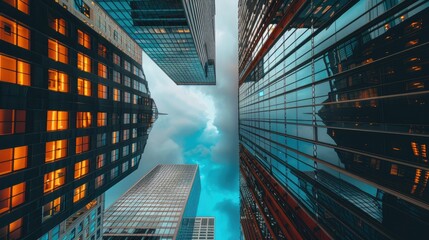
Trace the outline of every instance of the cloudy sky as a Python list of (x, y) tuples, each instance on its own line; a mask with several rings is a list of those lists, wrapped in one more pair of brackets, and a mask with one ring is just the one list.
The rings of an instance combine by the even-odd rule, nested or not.
[(161, 115), (151, 131), (139, 169), (106, 193), (106, 207), (110, 206), (114, 201), (146, 173), (158, 164), (167, 164), (182, 163), (199, 164), (201, 179), (201, 195), (198, 216), (216, 216), (216, 239), (235, 240), (239, 239), (240, 226), (239, 220), (238, 165), (237, 92), (237, 0), (216, 0), (216, 50), (217, 86), (177, 86), (145, 55), (143, 66), (149, 85), (150, 90), (160, 112), (168, 113), (167, 117)]

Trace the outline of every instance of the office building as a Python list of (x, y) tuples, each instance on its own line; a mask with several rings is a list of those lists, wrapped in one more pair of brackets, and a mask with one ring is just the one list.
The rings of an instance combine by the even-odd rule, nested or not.
[[(28, 0), (0, 0), (0, 7), (0, 239), (37, 239), (80, 210), (137, 168), (148, 137), (148, 132), (156, 117), (156, 107), (150, 96), (142, 69), (141, 48), (129, 37), (94, 3), (82, 1), (77, 6), (76, 1)], [(122, 31), (123, 37), (121, 42), (115, 40), (114, 33)], [(104, 32), (103, 24), (110, 27)]]
[(427, 149), (429, 142), (428, 116), (429, 90), (429, 2), (389, 0), (365, 1), (302, 0), (292, 1), (279, 1), (239, 0), (239, 111), (241, 222), (245, 239), (426, 239), (429, 226), (429, 192), (427, 186), (429, 175)]
[(129, 1), (117, 0), (96, 0), (142, 48), (149, 57), (178, 85), (212, 85), (216, 83), (215, 70), (215, 0), (166, 0), (162, 1), (154, 0), (133, 0)]
[(178, 240), (214, 240), (214, 233), (215, 217), (197, 217), (195, 218), (183, 218), (177, 239)]

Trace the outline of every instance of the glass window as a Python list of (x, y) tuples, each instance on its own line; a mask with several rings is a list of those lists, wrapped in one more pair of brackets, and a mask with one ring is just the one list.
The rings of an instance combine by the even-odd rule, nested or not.
[(113, 71), (113, 81), (119, 83), (121, 83), (121, 74), (118, 72), (114, 70)]
[(116, 101), (120, 101), (120, 90), (115, 88), (113, 90), (113, 100)]
[(134, 143), (131, 145), (132, 149), (132, 153), (136, 152), (137, 148), (137, 143)]
[(0, 39), (7, 42), (25, 49), (30, 49), (30, 40), (29, 42), (30, 35), (30, 31), (25, 27), (19, 24), (18, 24), (14, 21), (9, 19), (2, 16), (0, 16)]
[(25, 132), (26, 118), (26, 111), (24, 110), (2, 109), (0, 109), (0, 135), (7, 135), (12, 134), (23, 133)]
[(131, 94), (128, 92), (124, 92), (124, 102), (126, 103), (130, 103), (131, 101)]
[(104, 166), (105, 161), (106, 157), (106, 154), (101, 154), (97, 156), (96, 159), (96, 168), (98, 169)]
[(20, 11), (27, 14), (29, 13), (29, 0), (6, 0), (2, 1), (5, 2), (10, 5), (16, 8)]
[(113, 162), (119, 159), (119, 149), (114, 149), (116, 150), (112, 150), (111, 153), (111, 162)]
[(105, 99), (107, 99), (108, 95), (107, 86), (106, 86), (102, 84), (98, 84), (98, 98)]
[(105, 133), (100, 133), (102, 134), (97, 134), (97, 148), (100, 147), (105, 146), (107, 143), (107, 134)]
[(120, 65), (120, 59), (121, 61), (120, 56), (116, 55), (118, 54), (113, 53), (113, 60), (114, 64), (121, 66)]
[(92, 117), (91, 112), (77, 112), (76, 123), (76, 127), (79, 128), (86, 128), (91, 126)]
[(46, 143), (45, 156), (45, 162), (49, 162), (66, 157), (67, 155), (67, 140), (57, 140), (55, 141), (48, 142)]
[(57, 32), (63, 35), (66, 35), (67, 28), (66, 21), (62, 18), (49, 17), (49, 20), (48, 18), (50, 28), (51, 28)]
[(83, 152), (89, 151), (90, 147), (90, 140), (89, 136), (82, 136), (80, 137), (76, 137), (76, 154), (79, 154)]
[(49, 202), (43, 206), (42, 211), (42, 219), (43, 221), (58, 213), (62, 210), (62, 198), (64, 197), (59, 197), (50, 202)]
[(90, 49), (91, 47), (91, 41), (90, 36), (86, 33), (80, 30), (78, 30), (78, 44), (79, 44), (85, 47), (86, 48)]
[(101, 187), (104, 183), (104, 174), (100, 174), (102, 175), (97, 176), (95, 180), (95, 188), (97, 188)]
[(128, 113), (124, 113), (123, 116), (123, 124), (129, 124), (130, 122), (130, 114)]
[(99, 43), (98, 46), (98, 55), (104, 58), (108, 57), (107, 56), (107, 49), (103, 44)]
[(87, 96), (91, 96), (91, 82), (88, 80), (80, 78), (78, 78), (78, 85), (77, 83), (78, 93), (80, 95)]
[(90, 57), (85, 55), (81, 53), (78, 53), (77, 56), (77, 65), (78, 69), (87, 72), (91, 72), (91, 61)]
[(88, 173), (89, 169), (89, 160), (85, 160), (75, 163), (74, 178), (74, 179), (78, 179), (84, 176)]
[(98, 63), (98, 76), (103, 78), (107, 79), (108, 75), (107, 77), (107, 66), (101, 63)]
[(124, 61), (124, 66), (125, 70), (130, 71), (131, 71), (131, 66), (130, 62), (129, 62), (125, 60)]
[(102, 126), (106, 126), (107, 124), (107, 113), (105, 112), (98, 112), (97, 115), (97, 126), (101, 127)]
[(62, 72), (55, 70), (51, 69), (49, 70), (48, 71), (48, 89), (53, 91), (64, 92), (68, 92), (69, 86), (68, 79), (68, 75)]
[(7, 211), (12, 208), (24, 203), (25, 199), (26, 182), (23, 182), (7, 188), (0, 190), (0, 214)]
[(55, 131), (68, 129), (68, 112), (64, 111), (56, 111), (51, 110), (47, 111), (47, 131)]
[(128, 87), (131, 87), (131, 81), (130, 77), (129, 77), (125, 75), (124, 76), (124, 85)]
[(57, 188), (63, 185), (64, 185), (65, 181), (66, 168), (62, 168), (45, 174), (44, 177), (44, 193), (51, 192)]
[(3, 175), (11, 172), (20, 170), (26, 168), (27, 164), (28, 149), (27, 146), (19, 146), (21, 147), (17, 147), (5, 149), (1, 149), (0, 152), (0, 175)]
[(67, 64), (68, 64), (68, 48), (64, 45), (60, 43), (56, 40), (48, 39), (48, 57), (53, 60)]
[(129, 166), (129, 161), (127, 161), (123, 163), (122, 166), (122, 172), (124, 172), (128, 170)]
[(127, 156), (129, 153), (129, 145), (125, 146), (123, 148), (122, 156)]
[(119, 168), (118, 166), (112, 169), (111, 170), (111, 174), (110, 179), (113, 179), (117, 177), (118, 176)]
[(18, 60), (15, 58), (8, 57), (0, 54), (0, 81), (5, 82), (22, 85), (29, 86), (30, 86), (30, 64), (22, 61)]
[(119, 141), (119, 131), (116, 131), (112, 132), (112, 144), (118, 143)]
[(129, 139), (130, 135), (129, 132), (130, 134), (130, 130), (129, 129), (125, 129), (124, 131), (123, 129), (123, 139), (124, 141)]
[(19, 219), (1, 228), (0, 229), (0, 239), (21, 239), (22, 233), (22, 228), (23, 222), (22, 218)]
[(84, 198), (86, 194), (86, 192), (87, 184), (84, 184), (74, 189), (74, 193), (73, 200), (74, 203)]

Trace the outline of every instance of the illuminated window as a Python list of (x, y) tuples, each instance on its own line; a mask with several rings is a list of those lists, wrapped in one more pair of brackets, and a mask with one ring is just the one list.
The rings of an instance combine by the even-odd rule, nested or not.
[(129, 139), (130, 135), (130, 130), (129, 129), (125, 129), (124, 131), (123, 129), (123, 139), (124, 141)]
[(132, 158), (131, 161), (131, 167), (133, 167), (138, 164), (138, 162), (137, 158)]
[(120, 58), (117, 54), (113, 53), (113, 60), (114, 64), (121, 66), (120, 65)]
[(28, 149), (27, 146), (19, 146), (21, 147), (17, 147), (5, 149), (1, 149), (0, 152), (0, 175), (3, 175), (11, 172), (20, 170), (26, 168), (27, 164)]
[(0, 239), (21, 239), (22, 233), (23, 218), (21, 218), (7, 225), (0, 228)]
[(97, 145), (96, 143), (97, 148), (100, 147), (105, 146), (107, 143), (107, 134), (105, 133), (100, 133), (102, 134), (97, 134)]
[(2, 16), (0, 16), (0, 39), (7, 42), (25, 49), (29, 49), (30, 47), (29, 41), (30, 35), (30, 31), (25, 27), (21, 25), (16, 23), (16, 22)]
[(97, 126), (101, 127), (102, 126), (106, 126), (107, 124), (107, 113), (105, 112), (98, 112), (97, 115)]
[(121, 83), (121, 74), (118, 72), (114, 70), (113, 69), (113, 74), (112, 78), (113, 76), (113, 81), (119, 83)]
[(116, 150), (112, 150), (111, 153), (111, 162), (113, 162), (119, 159), (119, 149), (114, 149)]
[(131, 146), (132, 152), (133, 153), (137, 151), (137, 143), (133, 143)]
[(65, 168), (63, 168), (44, 174), (44, 193), (51, 192), (61, 186), (64, 185), (65, 181), (65, 176), (66, 172)]
[(133, 113), (135, 114), (132, 114), (132, 123), (135, 123), (133, 124), (137, 123), (137, 114)]
[(87, 96), (91, 96), (91, 82), (88, 80), (80, 78), (78, 78), (77, 86), (78, 90), (78, 94), (80, 95)]
[(25, 191), (26, 186), (25, 182), (23, 182), (7, 188), (0, 190), (0, 214), (9, 210), (12, 208), (24, 203), (25, 199)]
[(113, 90), (113, 100), (116, 101), (120, 101), (120, 90), (115, 88)]
[(56, 40), (54, 40), (48, 39), (48, 57), (53, 60), (67, 64), (68, 62), (68, 50), (66, 46), (60, 43)]
[(90, 57), (87, 56), (81, 53), (78, 53), (77, 56), (77, 65), (78, 69), (79, 69), (86, 72), (91, 72), (91, 61)]
[(107, 74), (107, 66), (101, 63), (98, 63), (98, 76), (106, 79), (108, 77)]
[(106, 154), (101, 154), (97, 156), (96, 159), (96, 168), (98, 169), (104, 166), (106, 157)]
[(47, 111), (47, 131), (55, 131), (68, 129), (68, 112), (64, 111)]
[(79, 128), (86, 128), (91, 126), (92, 117), (90, 112), (77, 112), (76, 123), (76, 127)]
[(16, 59), (14, 58), (8, 57), (0, 54), (0, 81), (5, 82), (22, 85), (29, 86), (30, 86), (30, 64)]
[(53, 216), (58, 213), (61, 212), (62, 208), (62, 204), (63, 200), (61, 199), (64, 197), (59, 197), (48, 203), (43, 206), (42, 211), (42, 217), (43, 221), (44, 221), (52, 216)]
[(124, 92), (124, 102), (126, 103), (130, 103), (131, 101), (131, 94), (128, 92)]
[(62, 18), (58, 18), (50, 17), (49, 20), (49, 24), (50, 28), (51, 28), (57, 32), (63, 35), (66, 35), (67, 25), (66, 26), (66, 21)]
[(133, 104), (137, 104), (138, 102), (138, 95), (135, 95), (134, 93), (133, 98)]
[(95, 188), (97, 188), (101, 187), (104, 183), (104, 174), (100, 174), (102, 175), (97, 176), (95, 180)]
[(124, 113), (123, 116), (123, 124), (129, 124), (130, 122), (130, 114), (128, 113)]
[(0, 109), (0, 135), (7, 135), (11, 134), (24, 133), (25, 131), (26, 115), (26, 111), (24, 110), (2, 109)]
[(89, 169), (89, 160), (85, 160), (75, 163), (74, 174), (74, 179), (78, 179), (82, 177), (88, 173)]
[(89, 144), (90, 139), (89, 136), (83, 136), (81, 137), (76, 137), (76, 154), (80, 154), (80, 153), (88, 151), (90, 148), (90, 142)]
[(16, 8), (20, 11), (27, 14), (29, 13), (29, 3), (28, 5), (29, 0), (6, 0), (2, 1), (5, 2), (10, 5)]
[(58, 72), (60, 71), (50, 69), (48, 72), (49, 77), (48, 82), (48, 89), (53, 91), (64, 92), (68, 92), (69, 85), (68, 82), (68, 75), (62, 72)]
[(116, 131), (112, 132), (112, 144), (118, 143), (119, 141), (119, 131)]
[(84, 198), (86, 194), (86, 190), (87, 186), (86, 185), (88, 184), (84, 184), (74, 189), (74, 193), (73, 200), (74, 203)]
[(58, 140), (56, 141), (47, 142), (46, 144), (45, 157), (45, 161), (48, 162), (55, 161), (55, 160), (63, 158), (67, 156), (67, 140)]
[(112, 169), (111, 168), (111, 172), (110, 179), (113, 179), (117, 177), (119, 172), (119, 168), (118, 166), (116, 167)]
[(104, 45), (99, 43), (98, 46), (98, 55), (104, 58), (108, 57), (107, 56), (107, 49)]
[(98, 84), (98, 98), (105, 99), (107, 99), (108, 95), (107, 88), (107, 86), (100, 84)]
[(91, 43), (90, 36), (86, 33), (82, 32), (84, 31), (78, 30), (78, 44), (79, 44), (85, 47), (86, 48), (90, 49), (91, 47)]

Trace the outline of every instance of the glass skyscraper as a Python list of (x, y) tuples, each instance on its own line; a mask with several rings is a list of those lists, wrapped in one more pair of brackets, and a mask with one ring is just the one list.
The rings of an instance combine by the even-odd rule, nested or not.
[[(121, 29), (102, 9), (91, 1), (43, 0), (0, 0), (0, 239), (37, 239), (51, 230), (52, 239), (57, 238), (54, 227), (90, 204), (108, 189), (137, 169), (147, 140), (149, 131), (156, 117), (156, 107), (150, 95), (142, 68), (142, 49), (130, 38)], [(121, 41), (115, 39), (114, 32), (123, 34)]]
[(216, 83), (215, 70), (215, 23), (214, 19), (215, 11), (215, 0), (165, 0), (161, 1), (157, 0), (96, 0), (118, 23), (144, 50), (159, 67), (178, 85), (212, 85)]
[(429, 171), (427, 149), (429, 142), (429, 58), (429, 1), (376, 0), (372, 1), (297, 0), (288, 1), (239, 0), (239, 111), (241, 222), (245, 239), (426, 239), (429, 226), (429, 193), (428, 189)]
[(158, 165), (143, 177), (131, 188), (114, 203), (111, 207), (107, 209), (105, 214), (103, 239), (107, 240), (124, 239), (150, 239), (175, 240), (178, 235), (180, 226), (183, 218), (196, 216), (200, 191), (200, 178), (198, 169), (198, 165)]
[(197, 217), (195, 218), (183, 218), (177, 239), (178, 240), (214, 240), (215, 217)]

